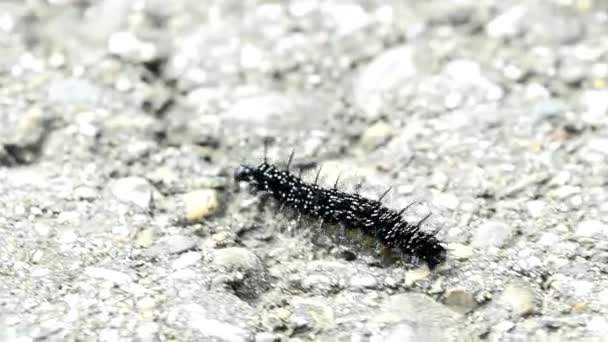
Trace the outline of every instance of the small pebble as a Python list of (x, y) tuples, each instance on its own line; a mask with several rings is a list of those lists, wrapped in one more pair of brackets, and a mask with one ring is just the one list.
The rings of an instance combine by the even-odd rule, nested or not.
[(177, 259), (172, 262), (172, 268), (175, 269), (180, 269), (188, 267), (195, 264), (201, 260), (203, 255), (199, 252), (186, 252), (178, 257)]
[(470, 292), (463, 288), (451, 288), (446, 290), (445, 295), (445, 299), (444, 303), (448, 306), (453, 308), (459, 312), (464, 313), (468, 312), (476, 308), (478, 305), (473, 296)]
[(78, 237), (78, 235), (72, 230), (67, 230), (60, 232), (58, 235), (58, 239), (61, 244), (67, 244), (65, 245), (71, 244), (77, 241)]
[(458, 207), (460, 202), (457, 196), (453, 194), (449, 193), (438, 193), (434, 196), (433, 203), (434, 205), (440, 207), (445, 208), (450, 210), (454, 210)]
[(578, 297), (586, 297), (590, 295), (592, 293), (595, 286), (593, 282), (592, 281), (577, 279), (573, 279), (569, 284), (574, 291), (574, 295)]
[(352, 277), (350, 280), (350, 284), (352, 287), (360, 289), (361, 288), (373, 288), (377, 287), (378, 283), (377, 279), (374, 276), (370, 275), (359, 275)]
[(453, 333), (460, 327), (459, 320), (461, 314), (438, 302), (429, 296), (418, 293), (405, 293), (392, 295), (385, 300), (378, 313), (374, 315), (373, 321), (379, 323), (389, 326), (393, 326), (397, 323), (406, 322), (416, 328), (416, 338), (411, 341), (443, 341), (450, 340)]
[(253, 271), (260, 270), (263, 266), (258, 256), (248, 249), (240, 247), (229, 247), (214, 251), (213, 263), (218, 266), (224, 268), (229, 271), (237, 270), (242, 271)]
[(255, 341), (258, 342), (277, 342), (281, 341), (281, 338), (277, 335), (272, 333), (266, 332), (260, 332), (255, 335)]
[(608, 307), (608, 289), (602, 289), (597, 295), (598, 300), (600, 304), (606, 307)]
[(73, 78), (69, 79), (57, 80), (50, 83), (48, 90), (48, 100), (57, 104), (72, 105), (94, 105), (98, 103), (101, 97), (101, 90), (96, 84), (92, 83), (87, 80)]
[(527, 202), (527, 206), (528, 212), (532, 217), (537, 218), (541, 217), (545, 214), (546, 210), (546, 202), (542, 200), (535, 200)]
[(145, 62), (153, 60), (157, 55), (157, 49), (153, 44), (142, 41), (131, 32), (114, 32), (108, 40), (108, 51), (113, 54), (138, 62)]
[(423, 267), (411, 270), (410, 270), (405, 273), (404, 280), (404, 284), (406, 287), (410, 287), (418, 281), (425, 279), (430, 275), (430, 270), (426, 267)]
[(157, 303), (155, 299), (151, 297), (144, 297), (137, 301), (137, 308), (144, 311), (153, 309), (156, 305)]
[(133, 204), (143, 209), (149, 209), (151, 202), (154, 189), (146, 179), (138, 177), (127, 177), (115, 180), (111, 186), (112, 194), (121, 202)]
[(185, 206), (186, 216), (186, 220), (191, 223), (197, 221), (215, 213), (219, 207), (218, 195), (216, 190), (206, 189), (201, 190), (197, 190), (183, 195), (183, 199)]
[(120, 338), (120, 333), (119, 329), (111, 328), (107, 329), (102, 329), (99, 333), (99, 341), (104, 342), (111, 342), (118, 341)]
[(387, 142), (393, 134), (394, 130), (392, 126), (383, 121), (379, 121), (374, 124), (365, 130), (362, 135), (360, 141), (360, 146), (366, 151), (371, 151)]
[(575, 235), (581, 237), (593, 237), (597, 238), (608, 237), (608, 225), (598, 220), (586, 220), (577, 224), (575, 231)]
[(449, 252), (451, 257), (458, 260), (464, 260), (468, 259), (474, 254), (474, 250), (471, 246), (457, 243), (452, 243), (448, 244), (447, 249)]
[(332, 282), (330, 278), (324, 275), (320, 274), (312, 274), (302, 279), (302, 285), (303, 289), (310, 290), (318, 290), (324, 292), (328, 292), (332, 287)]
[(505, 223), (497, 221), (486, 221), (477, 227), (474, 233), (472, 244), (475, 247), (479, 247), (483, 248), (488, 247), (502, 247), (510, 240), (514, 233), (513, 228)]
[(587, 329), (594, 332), (605, 336), (608, 332), (608, 321), (606, 318), (598, 316), (593, 316), (595, 317), (591, 318), (587, 324)]
[(193, 236), (179, 235), (170, 235), (161, 238), (157, 240), (155, 244), (146, 251), (146, 256), (152, 257), (164, 254), (177, 254), (196, 248), (199, 239)]
[(89, 201), (93, 200), (97, 198), (99, 194), (96, 190), (90, 187), (82, 186), (75, 188), (73, 194), (74, 198), (75, 198), (79, 200), (85, 200)]
[(130, 283), (132, 280), (128, 274), (121, 272), (109, 269), (98, 267), (89, 266), (85, 268), (84, 273), (88, 276), (93, 278), (102, 279), (115, 284), (120, 285), (124, 285)]
[(292, 314), (289, 319), (290, 323), (296, 328), (332, 329), (335, 325), (335, 316), (332, 308), (321, 300), (297, 297), (292, 300), (292, 308), (293, 306)]
[(506, 287), (501, 297), (502, 301), (511, 307), (513, 313), (518, 316), (526, 316), (537, 310), (534, 302), (534, 295), (531, 290), (526, 287), (519, 285), (511, 284)]
[(503, 321), (497, 324), (493, 327), (492, 328), (493, 331), (499, 333), (504, 333), (510, 331), (515, 325), (513, 322), (509, 321)]
[(34, 224), (34, 229), (37, 234), (41, 237), (47, 237), (51, 234), (52, 230), (50, 226), (49, 225), (38, 222)]
[(512, 7), (503, 13), (500, 14), (489, 22), (486, 27), (486, 32), (491, 38), (513, 37), (519, 34), (523, 28), (522, 23), (526, 13), (526, 8), (522, 5), (518, 5)]
[(151, 228), (147, 228), (142, 230), (137, 234), (136, 243), (138, 246), (146, 248), (151, 246), (154, 242), (155, 238), (155, 230)]
[(415, 50), (409, 46), (403, 46), (398, 46), (384, 52), (376, 57), (364, 68), (356, 81), (354, 90), (356, 103), (369, 117), (374, 118), (380, 114), (380, 110), (382, 106), (384, 93), (397, 88), (399, 85), (408, 81), (420, 72)]
[(153, 342), (157, 340), (157, 336), (159, 329), (158, 323), (154, 322), (144, 322), (139, 325), (136, 329), (136, 336), (138, 341), (145, 342)]

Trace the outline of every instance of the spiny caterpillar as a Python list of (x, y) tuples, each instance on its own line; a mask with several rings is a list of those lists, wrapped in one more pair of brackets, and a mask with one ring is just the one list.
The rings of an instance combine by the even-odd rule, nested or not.
[(314, 183), (307, 183), (298, 176), (289, 173), (289, 167), (293, 158), (293, 151), (291, 154), (285, 170), (281, 170), (275, 166), (268, 163), (265, 152), (264, 161), (256, 167), (242, 165), (237, 168), (234, 175), (236, 181), (242, 181), (250, 183), (255, 191), (262, 191), (268, 193), (282, 205), (297, 211), (301, 216), (320, 219), (322, 223), (338, 224), (348, 227), (360, 229), (363, 234), (374, 239), (384, 246), (418, 258), (426, 262), (431, 270), (446, 260), (446, 250), (433, 233), (423, 231), (420, 226), (431, 214), (416, 223), (410, 223), (402, 218), (402, 214), (408, 209), (409, 205), (398, 212), (382, 205), (381, 201), (390, 190), (390, 188), (377, 200), (373, 200), (363, 197), (358, 194), (343, 192), (337, 189), (338, 179), (333, 188), (327, 189), (320, 187), (317, 183), (320, 172), (320, 168), (316, 175)]

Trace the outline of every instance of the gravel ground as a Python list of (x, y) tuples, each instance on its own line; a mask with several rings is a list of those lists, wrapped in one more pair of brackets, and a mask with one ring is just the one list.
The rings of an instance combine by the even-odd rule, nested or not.
[[(608, 4), (605, 0), (477, 1), (294, 0), (290, 1), (31, 0), (0, 1), (0, 341), (478, 341), (606, 341), (608, 328)], [(295, 163), (309, 180), (321, 165), (323, 182), (328, 185), (341, 172), (343, 190), (351, 191), (362, 179), (362, 193), (373, 198), (392, 186), (386, 205), (396, 208), (415, 201), (407, 215), (412, 221), (433, 212), (425, 227), (436, 230), (449, 249), (448, 263), (432, 271), (404, 260), (389, 260), (356, 236), (344, 237), (339, 227), (325, 226), (320, 233), (315, 222), (296, 222), (293, 214), (235, 184), (231, 175), (237, 164), (261, 162), (264, 138), (271, 138), (268, 159), (281, 165), (295, 149)]]

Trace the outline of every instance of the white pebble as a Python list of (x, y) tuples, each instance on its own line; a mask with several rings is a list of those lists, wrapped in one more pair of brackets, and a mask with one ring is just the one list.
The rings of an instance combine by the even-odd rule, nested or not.
[(608, 236), (608, 225), (598, 220), (591, 219), (593, 220), (587, 220), (580, 222), (577, 226), (575, 231), (575, 235), (581, 237), (596, 237), (596, 238)]
[(152, 197), (153, 189), (152, 187), (146, 179), (138, 177), (127, 177), (116, 180), (111, 187), (112, 194), (121, 202), (133, 204), (143, 209), (148, 209), (150, 205)]
[(102, 279), (117, 285), (122, 285), (127, 284), (131, 282), (131, 277), (127, 274), (117, 271), (99, 267), (90, 266), (85, 268), (84, 272), (87, 276), (98, 279)]

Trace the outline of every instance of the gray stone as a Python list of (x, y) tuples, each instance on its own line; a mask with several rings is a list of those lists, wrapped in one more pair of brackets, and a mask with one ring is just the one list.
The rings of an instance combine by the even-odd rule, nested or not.
[(293, 108), (293, 102), (285, 95), (277, 93), (263, 93), (240, 97), (224, 116), (229, 120), (237, 120), (247, 122), (261, 123), (268, 122), (273, 119), (277, 119), (281, 116), (291, 112)]
[(269, 332), (260, 332), (255, 335), (255, 341), (258, 342), (278, 342), (281, 340), (280, 336)]
[(430, 341), (431, 338), (436, 338), (436, 336), (433, 336), (433, 332), (429, 332), (428, 336), (422, 336), (418, 333), (416, 329), (410, 325), (406, 324), (399, 324), (392, 328), (389, 332), (386, 337), (382, 339), (383, 341), (394, 342), (403, 342), (426, 341)]
[(470, 292), (463, 288), (451, 288), (446, 290), (445, 295), (445, 299), (444, 304), (454, 309), (459, 312), (464, 313), (468, 312), (476, 308), (478, 305), (473, 296)]
[(209, 311), (212, 308), (206, 308), (202, 305), (191, 303), (193, 304), (185, 304), (171, 310), (168, 314), (170, 322), (183, 320), (185, 324), (188, 328), (196, 331), (206, 338), (211, 338), (218, 339), (222, 341), (233, 342), (246, 342), (251, 341), (253, 335), (250, 331), (226, 321), (224, 321), (213, 318), (213, 313)]
[(587, 142), (586, 149), (588, 153), (592, 153), (598, 157), (588, 157), (584, 158), (590, 161), (602, 161), (608, 159), (608, 138), (595, 138), (591, 139)]
[(608, 289), (602, 289), (597, 295), (598, 301), (601, 305), (606, 306), (608, 306)]
[(587, 330), (591, 331), (600, 335), (604, 335), (608, 334), (608, 320), (604, 317), (598, 316), (594, 316), (588, 321), (587, 326)]
[(110, 53), (115, 54), (126, 59), (139, 62), (146, 62), (157, 58), (158, 52), (156, 46), (151, 43), (143, 41), (136, 36), (133, 32), (115, 32), (109, 37), (108, 44), (108, 49)]
[(100, 3), (98, 8), (94, 11), (95, 19), (89, 22), (90, 26), (88, 30), (83, 30), (82, 34), (85, 34), (90, 40), (101, 42), (105, 41), (111, 33), (127, 25), (128, 18), (131, 8), (130, 4), (120, 0), (109, 0)]
[(375, 288), (378, 286), (378, 282), (376, 278), (374, 276), (370, 275), (359, 275), (355, 276), (350, 279), (350, 286), (356, 289), (368, 288)]
[(122, 202), (135, 205), (142, 209), (149, 209), (153, 195), (154, 189), (150, 183), (146, 179), (138, 177), (125, 177), (127, 178), (116, 179), (111, 185), (111, 191), (115, 198)]
[(318, 330), (331, 330), (335, 325), (335, 315), (333, 309), (326, 303), (321, 300), (304, 298), (300, 297), (295, 297), (291, 302), (293, 310), (292, 314), (290, 318), (290, 322), (296, 329), (300, 329), (304, 328)]
[(177, 259), (173, 261), (172, 266), (173, 269), (180, 269), (188, 267), (197, 263), (202, 259), (202, 254), (199, 252), (186, 252), (178, 257)]
[(503, 321), (499, 323), (492, 327), (492, 331), (495, 333), (499, 334), (501, 336), (515, 327), (514, 323), (510, 321)]
[(407, 271), (404, 276), (404, 284), (407, 288), (411, 286), (417, 282), (422, 280), (427, 279), (430, 274), (430, 270), (426, 267), (423, 267), (419, 268)]
[(79, 200), (86, 200), (90, 201), (96, 199), (99, 195), (99, 191), (96, 190), (90, 187), (85, 186), (81, 186), (74, 189), (73, 197)]
[(169, 235), (158, 239), (155, 244), (146, 251), (145, 255), (152, 257), (164, 254), (177, 254), (194, 249), (197, 245), (198, 241), (198, 238), (194, 236), (178, 235)]
[(56, 80), (50, 83), (48, 90), (48, 97), (49, 101), (59, 104), (68, 105), (96, 105), (101, 99), (102, 93), (97, 85), (87, 80), (73, 78), (73, 79)]
[(608, 237), (608, 225), (599, 220), (586, 220), (578, 223), (575, 229), (575, 235), (579, 237), (588, 237), (603, 238)]
[(585, 78), (586, 74), (586, 70), (585, 66), (578, 63), (575, 64), (568, 64), (561, 67), (559, 71), (559, 77), (565, 82), (569, 84), (576, 84), (580, 82)]
[(608, 90), (604, 89), (602, 90), (588, 90), (582, 93), (580, 97), (580, 102), (584, 109), (582, 117), (586, 122), (595, 124), (600, 122), (604, 117), (608, 111)]
[(4, 118), (0, 118), (0, 165), (7, 165), (28, 164), (33, 162), (39, 157), (42, 146), (47, 138), (50, 131), (51, 117), (47, 114), (38, 106), (34, 106), (12, 120), (12, 117)]
[(118, 329), (112, 328), (108, 328), (106, 329), (102, 329), (99, 333), (99, 341), (105, 342), (109, 342), (116, 341), (120, 339), (120, 332)]
[(447, 250), (448, 250), (450, 257), (455, 258), (453, 259), (464, 260), (469, 259), (474, 253), (474, 251), (472, 247), (468, 245), (465, 245), (457, 243), (450, 243), (452, 244), (448, 244)]
[(320, 274), (312, 274), (302, 279), (302, 285), (303, 289), (311, 291), (319, 291), (325, 293), (330, 291), (333, 287), (333, 283), (331, 279), (327, 276)]
[(459, 59), (448, 62), (443, 68), (442, 75), (443, 75), (460, 86), (472, 87), (481, 91), (484, 97), (489, 100), (497, 100), (503, 97), (504, 93), (501, 87), (489, 80), (483, 73), (480, 65), (477, 61), (466, 59)]
[(113, 283), (119, 285), (126, 285), (130, 283), (132, 279), (128, 274), (118, 271), (99, 267), (89, 266), (84, 269), (84, 274), (90, 277), (98, 279), (102, 279), (108, 282)]
[(214, 251), (213, 256), (213, 263), (219, 267), (223, 268), (229, 271), (238, 270), (248, 272), (253, 272), (261, 269), (263, 265), (257, 255), (252, 252), (248, 249), (239, 247), (227, 247), (229, 248), (224, 248)]
[(154, 242), (156, 233), (154, 229), (150, 228), (147, 228), (142, 230), (137, 234), (136, 243), (137, 245), (145, 248), (150, 247)]
[(529, 213), (532, 217), (536, 218), (541, 217), (545, 214), (547, 210), (546, 209), (547, 205), (545, 201), (541, 200), (534, 200), (533, 201), (529, 201), (526, 205)]
[(518, 316), (526, 316), (532, 313), (536, 310), (535, 297), (533, 292), (527, 287), (523, 285), (517, 284), (510, 284), (504, 290), (501, 297), (501, 301), (507, 304), (511, 309), (514, 314)]
[(385, 94), (397, 88), (401, 84), (411, 81), (412, 78), (420, 73), (420, 66), (416, 54), (417, 50), (410, 46), (402, 45), (383, 52), (373, 60), (364, 68), (356, 81), (354, 90), (356, 103), (369, 117), (377, 117), (381, 108)]
[(538, 241), (538, 243), (542, 246), (548, 247), (550, 246), (554, 246), (558, 243), (559, 243), (560, 239), (559, 235), (550, 232), (546, 232), (541, 235), (541, 236)]
[(412, 341), (454, 341), (459, 336), (458, 329), (461, 315), (451, 310), (445, 306), (435, 301), (426, 295), (413, 293), (391, 295), (382, 305), (379, 312), (374, 317), (374, 321), (386, 324), (393, 324), (393, 331), (388, 334), (391, 339), (395, 340), (399, 337), (404, 338), (411, 338)]
[(459, 198), (455, 195), (451, 193), (436, 193), (433, 199), (433, 204), (436, 206), (444, 208), (451, 210), (453, 210), (457, 209), (460, 203)]
[(526, 13), (526, 8), (522, 5), (517, 5), (510, 8), (506, 11), (500, 14), (488, 23), (486, 27), (486, 32), (491, 38), (513, 37), (521, 33), (523, 28), (522, 24)]
[(382, 145), (388, 141), (393, 134), (394, 130), (392, 126), (383, 121), (378, 121), (363, 132), (360, 142), (360, 147), (366, 151), (371, 151)]
[(534, 104), (533, 109), (534, 112), (543, 118), (552, 117), (558, 116), (567, 110), (566, 103), (560, 100), (551, 98), (552, 99), (545, 99), (541, 100)]
[(513, 228), (505, 223), (497, 221), (486, 221), (476, 228), (472, 241), (473, 246), (482, 248), (489, 247), (502, 247), (511, 239), (514, 233)]
[(139, 341), (146, 342), (155, 342), (158, 338), (159, 324), (155, 322), (143, 322), (137, 326), (136, 331), (136, 336)]
[(452, 322), (458, 319), (460, 315), (452, 311), (443, 305), (435, 301), (431, 298), (425, 295), (416, 293), (405, 293), (390, 296), (383, 304), (380, 311), (390, 315), (381, 319), (385, 321), (389, 321), (393, 319), (403, 320), (413, 320), (417, 322), (448, 323)]

